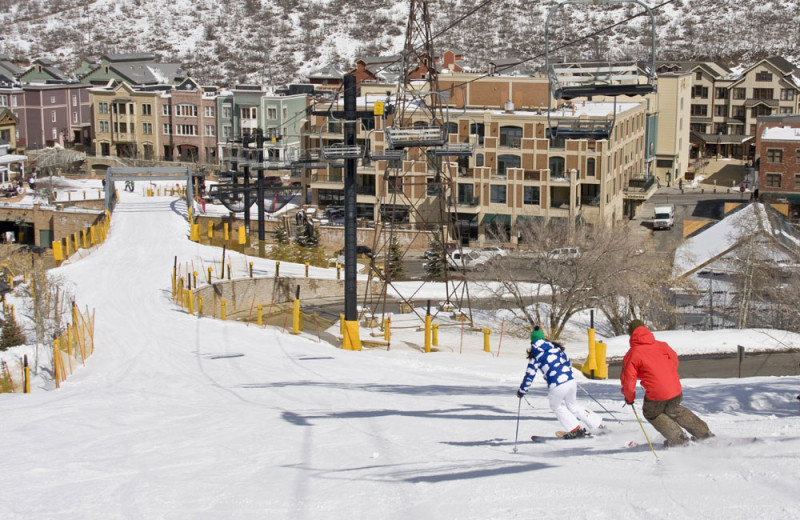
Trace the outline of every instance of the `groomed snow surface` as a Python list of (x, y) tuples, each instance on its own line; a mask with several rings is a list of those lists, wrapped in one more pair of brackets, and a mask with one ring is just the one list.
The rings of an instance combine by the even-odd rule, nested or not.
[[(293, 336), (276, 329), (190, 316), (172, 303), (169, 277), (174, 260), (210, 263), (219, 251), (189, 242), (185, 203), (173, 198), (147, 198), (119, 191), (123, 197), (114, 214), (108, 241), (55, 271), (73, 291), (80, 306), (96, 309), (95, 354), (57, 391), (42, 373), (30, 395), (0, 394), (0, 519), (391, 519), (670, 518), (779, 519), (800, 518), (800, 419), (798, 412), (799, 376), (684, 381), (685, 403), (706, 420), (717, 437), (703, 444), (665, 450), (662, 436), (644, 424), (658, 456), (657, 462), (630, 407), (623, 407), (618, 381), (589, 381), (578, 375), (581, 402), (604, 416), (609, 433), (592, 439), (529, 441), (531, 434), (550, 436), (560, 427), (549, 409), (540, 376), (525, 401), (514, 396), (525, 369), (525, 340), (505, 338), (500, 356), (473, 348), (424, 354), (410, 348), (375, 349), (353, 352), (319, 341), (314, 332)], [(668, 338), (657, 332), (655, 337), (690, 344), (691, 333), (672, 332)], [(514, 453), (519, 405), (519, 440)], [(701, 341), (714, 343), (712, 332)]]

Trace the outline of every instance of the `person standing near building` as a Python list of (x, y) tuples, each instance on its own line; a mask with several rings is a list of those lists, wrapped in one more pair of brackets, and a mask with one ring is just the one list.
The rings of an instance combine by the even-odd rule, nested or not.
[[(521, 399), (526, 394), (538, 371), (542, 372), (548, 387), (548, 395), (550, 407), (563, 427), (566, 434), (562, 438), (571, 439), (587, 436), (591, 432), (595, 432), (603, 428), (602, 419), (597, 414), (586, 409), (577, 402), (577, 383), (573, 378), (571, 362), (561, 347), (545, 339), (544, 334), (540, 327), (536, 326), (531, 334), (531, 346), (528, 352), (528, 364), (524, 378), (517, 392), (517, 397)], [(585, 428), (581, 428), (578, 418), (590, 429), (588, 433)]]
[(656, 340), (652, 332), (646, 328), (641, 320), (635, 319), (629, 325), (630, 347), (624, 358), (620, 379), (626, 404), (633, 405), (636, 397), (636, 384), (639, 379), (645, 392), (642, 410), (644, 416), (656, 430), (665, 437), (665, 446), (682, 446), (688, 444), (689, 440), (684, 434), (683, 429), (687, 430), (695, 439), (700, 440), (713, 436), (707, 424), (687, 408), (681, 405), (683, 397), (679, 375), (677, 370), (679, 362), (677, 354), (667, 343)]

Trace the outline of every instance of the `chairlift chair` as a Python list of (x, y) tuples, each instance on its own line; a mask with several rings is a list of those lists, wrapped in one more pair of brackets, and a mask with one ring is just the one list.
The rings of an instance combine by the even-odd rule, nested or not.
[[(655, 65), (656, 53), (655, 18), (651, 9), (639, 0), (565, 0), (552, 7), (548, 14), (545, 27), (545, 65), (550, 85), (551, 94), (548, 98), (548, 124), (551, 140), (560, 137), (583, 137), (604, 139), (608, 137), (613, 129), (616, 112), (616, 100), (618, 96), (636, 96), (649, 94), (655, 91), (656, 69)], [(615, 62), (595, 60), (553, 63), (551, 56), (553, 50), (550, 38), (550, 27), (553, 15), (567, 4), (598, 5), (618, 4), (632, 3), (641, 7), (647, 14), (650, 20), (651, 32), (651, 43), (650, 56), (646, 62), (631, 60)], [(614, 106), (610, 122), (599, 121), (593, 122), (569, 120), (565, 118), (551, 122), (552, 100), (569, 100), (579, 97), (591, 97), (600, 96), (612, 97)]]

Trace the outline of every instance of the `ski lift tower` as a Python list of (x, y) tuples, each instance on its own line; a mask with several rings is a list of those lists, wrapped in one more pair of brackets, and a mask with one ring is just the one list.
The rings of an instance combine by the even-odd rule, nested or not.
[[(383, 224), (378, 249), (384, 252), (385, 264), (383, 270), (377, 270), (382, 279), (383, 286), (379, 296), (385, 313), (387, 290), (392, 284), (391, 251), (398, 229), (403, 226), (420, 233), (433, 233), (436, 241), (441, 245), (440, 258), (446, 290), (445, 307), (471, 314), (464, 264), (452, 274), (448, 268), (454, 263), (448, 260), (447, 244), (454, 241), (460, 247), (459, 229), (455, 224), (454, 178), (457, 174), (457, 168), (451, 168), (450, 158), (473, 155), (474, 144), (456, 142), (457, 135), (449, 136), (449, 95), (439, 91), (439, 87), (427, 0), (410, 0), (410, 6), (406, 37), (402, 58), (402, 71), (395, 96), (393, 118), (384, 120), (384, 149), (372, 152), (371, 160), (386, 161), (382, 182), (380, 204)], [(414, 295), (402, 296), (405, 304), (410, 304)]]

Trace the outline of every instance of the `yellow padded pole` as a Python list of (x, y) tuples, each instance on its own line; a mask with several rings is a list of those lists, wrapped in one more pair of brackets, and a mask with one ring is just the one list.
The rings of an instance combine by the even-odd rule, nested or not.
[(424, 337), (424, 351), (427, 353), (431, 352), (431, 318), (430, 314), (425, 316)]
[(292, 323), (292, 334), (296, 335), (300, 333), (300, 300), (296, 298), (293, 302)]
[(587, 358), (581, 370), (587, 377), (594, 377), (594, 374), (597, 369), (596, 356), (595, 331), (593, 328), (588, 328), (588, 353)]
[(595, 372), (595, 377), (599, 379), (608, 379), (608, 366), (606, 358), (607, 347), (606, 343), (602, 342), (596, 342), (596, 355), (597, 369)]
[(438, 338), (439, 324), (433, 324), (432, 327), (432, 345), (434, 346), (438, 346)]
[(342, 349), (358, 351), (362, 350), (362, 345), (359, 333), (359, 325), (358, 321), (344, 321), (344, 332), (345, 330), (343, 345)]
[(484, 339), (484, 351), (486, 352), (490, 352), (490, 333), (491, 333), (490, 329), (486, 328), (483, 329)]

